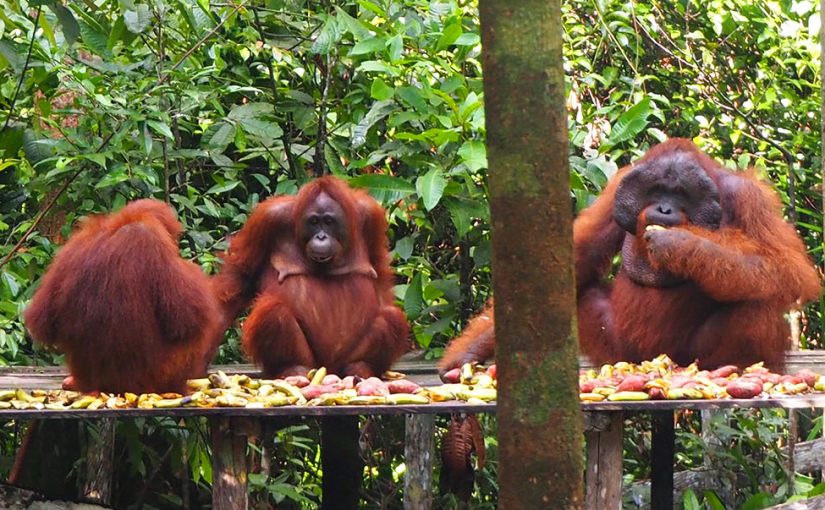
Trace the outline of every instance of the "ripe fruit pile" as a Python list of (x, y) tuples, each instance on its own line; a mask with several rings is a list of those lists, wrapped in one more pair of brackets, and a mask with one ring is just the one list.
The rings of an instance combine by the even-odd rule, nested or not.
[(762, 397), (767, 398), (825, 391), (825, 377), (804, 368), (794, 375), (784, 375), (771, 372), (760, 362), (743, 369), (732, 365), (721, 367), (712, 371), (700, 370), (695, 363), (684, 367), (678, 367), (668, 356), (662, 355), (654, 359), (637, 364), (619, 362), (612, 365), (604, 365), (598, 370), (582, 370), (579, 377), (580, 400), (584, 402), (613, 401), (632, 401), (666, 399), (717, 399)]
[[(475, 364), (467, 364), (444, 374), (445, 385), (422, 387), (395, 372), (387, 372), (385, 381), (375, 377), (364, 379), (329, 374), (323, 367), (310, 372), (307, 377), (297, 376), (280, 379), (255, 379), (243, 374), (228, 375), (221, 371), (210, 374), (207, 378), (188, 380), (189, 394), (163, 393), (113, 395), (105, 393), (91, 394), (59, 390), (0, 390), (0, 409), (53, 410), (201, 407), (202, 408), (227, 407), (261, 408), (291, 405), (308, 406), (353, 405), (404, 405), (451, 401), (479, 404), (495, 401), (497, 397), (496, 366), (483, 367)], [(652, 360), (636, 364), (621, 362), (595, 369), (581, 370), (579, 375), (580, 397), (581, 402), (701, 399), (768, 398), (825, 391), (825, 377), (805, 369), (794, 375), (784, 375), (771, 372), (760, 363), (741, 369), (735, 366), (725, 366), (712, 371), (701, 370), (694, 364), (681, 368), (663, 354)]]
[(309, 372), (308, 377), (296, 376), (280, 379), (255, 379), (243, 374), (228, 375), (221, 371), (209, 374), (208, 378), (188, 380), (189, 392), (185, 395), (174, 393), (153, 393), (137, 395), (133, 393), (118, 395), (104, 393), (90, 394), (60, 390), (0, 390), (0, 409), (40, 410), (119, 409), (138, 408), (142, 409), (192, 407), (202, 408), (227, 407), (264, 408), (290, 405), (309, 406), (353, 405), (405, 405), (457, 400), (485, 402), (495, 399), (494, 379), (482, 371), (477, 373), (467, 364), (468, 378), (465, 384), (453, 384), (424, 388), (392, 371), (384, 375), (390, 380), (384, 380), (374, 377), (362, 379), (350, 376), (342, 378), (327, 372), (323, 367)]

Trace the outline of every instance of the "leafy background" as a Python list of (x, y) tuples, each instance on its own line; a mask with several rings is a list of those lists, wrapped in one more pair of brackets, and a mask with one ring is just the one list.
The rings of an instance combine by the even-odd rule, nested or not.
[[(0, 364), (56, 364), (61, 356), (32, 347), (19, 318), (53, 254), (78, 217), (119, 208), (130, 199), (152, 196), (170, 201), (186, 228), (180, 252), (214, 274), (228, 234), (238, 230), (257, 201), (275, 193), (292, 193), (314, 175), (329, 171), (369, 190), (387, 209), (397, 278), (396, 294), (413, 326), (415, 339), (425, 357), (434, 358), (490, 294), (490, 253), (483, 100), (477, 6), (473, 1), (380, 0), (334, 1), (82, 0), (0, 0)], [(774, 183), (817, 264), (822, 265), (819, 4), (811, 1), (661, 1), (567, 0), (563, 6), (571, 149), (571, 189), (577, 210), (587, 205), (614, 171), (669, 135), (691, 137), (711, 155), (735, 169), (753, 166)], [(289, 480), (258, 480), (263, 491), (299, 506), (317, 500), (318, 487), (293, 467), (283, 466)], [(822, 301), (807, 308), (802, 315), (803, 347), (821, 347)], [(764, 492), (764, 481), (783, 474), (769, 462), (743, 454), (764, 477), (754, 476), (741, 499)], [(495, 505), (494, 460), (480, 474), (474, 505)], [(388, 507), (399, 503), (400, 491), (375, 482), (364, 490)], [(242, 361), (236, 330), (232, 330), (221, 349), (219, 362)], [(310, 448), (293, 430), (281, 444), (285, 448)], [(644, 478), (646, 468), (640, 463), (629, 476)], [(388, 457), (382, 467), (399, 464)]]

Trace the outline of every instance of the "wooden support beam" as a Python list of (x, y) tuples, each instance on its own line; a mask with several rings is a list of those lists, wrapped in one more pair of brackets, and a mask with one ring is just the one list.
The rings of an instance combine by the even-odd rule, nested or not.
[(651, 508), (660, 509), (673, 509), (673, 493), (674, 451), (675, 434), (674, 425), (674, 414), (672, 410), (656, 411), (651, 413), (652, 421), (651, 477)]
[(359, 449), (359, 429), (358, 416), (331, 416), (321, 418), (321, 452), (323, 476), (322, 483), (322, 510), (344, 510), (358, 508), (364, 465)]
[(620, 510), (622, 506), (622, 475), (623, 453), (623, 429), (624, 413), (620, 412), (607, 413), (609, 420), (603, 430), (587, 429), (585, 433), (587, 457), (587, 463), (585, 483), (586, 494), (585, 499), (585, 508), (589, 510)]
[(213, 479), (212, 508), (223, 510), (248, 510), (248, 504), (246, 452), (247, 446), (248, 418), (238, 417), (214, 417), (209, 420), (211, 429), (212, 449)]
[(432, 471), (434, 453), (435, 415), (407, 415), (405, 419), (405, 455), (404, 510), (429, 510), (432, 505), (432, 492), (433, 488)]
[(112, 418), (103, 418), (96, 421), (94, 425), (87, 428), (86, 471), (82, 487), (80, 489), (80, 499), (86, 501), (97, 503), (106, 506), (110, 505), (112, 501), (112, 485), (113, 481), (116, 419)]

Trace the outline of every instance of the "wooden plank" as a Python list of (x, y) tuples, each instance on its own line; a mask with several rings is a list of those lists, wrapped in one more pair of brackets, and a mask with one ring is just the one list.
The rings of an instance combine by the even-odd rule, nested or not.
[(321, 455), (323, 475), (322, 482), (322, 510), (344, 510), (357, 508), (360, 497), (359, 491), (362, 481), (364, 466), (359, 449), (359, 420), (357, 416), (329, 416), (321, 419)]
[(434, 455), (435, 415), (407, 415), (405, 419), (405, 443), (404, 510), (429, 510), (432, 505), (432, 492), (433, 488), (432, 469)]
[(223, 510), (248, 510), (248, 502), (246, 456), (247, 438), (244, 432), (246, 427), (243, 418), (215, 417), (210, 419), (212, 447), (212, 470), (213, 474), (212, 501), (212, 508)]
[(79, 419), (157, 417), (163, 416), (176, 417), (192, 417), (196, 416), (217, 417), (255, 417), (259, 418), (285, 416), (299, 417), (304, 416), (363, 416), (386, 415), (423, 414), (481, 413), (495, 413), (496, 403), (472, 404), (456, 401), (417, 405), (363, 405), (341, 406), (290, 406), (263, 408), (244, 408), (240, 407), (204, 408), (193, 407), (158, 409), (105, 409), (89, 410), (81, 409), (59, 410), (22, 410), (6, 409), (0, 410), (0, 419)]
[[(26, 410), (0, 409), (0, 419), (31, 419), (38, 418), (61, 419), (127, 418), (157, 416), (187, 417), (198, 416), (353, 416), (418, 414), (483, 413), (496, 413), (496, 403), (470, 404), (458, 401), (450, 401), (419, 405), (295, 406), (287, 406), (258, 409), (244, 408), (202, 408), (194, 407), (159, 409), (116, 409)], [(684, 409), (780, 408), (796, 409), (801, 408), (825, 408), (825, 394), (811, 394), (797, 396), (766, 399), (686, 400), (672, 400), (625, 402), (590, 402), (581, 404), (584, 412), (599, 413), (609, 411), (627, 411), (650, 412)]]
[(609, 415), (610, 422), (605, 431), (585, 431), (587, 455), (587, 461), (585, 483), (586, 494), (585, 499), (585, 508), (589, 510), (620, 510), (622, 506), (623, 423), (625, 415), (621, 412), (608, 412), (601, 415)]
[(674, 427), (674, 415), (673, 410), (652, 412), (651, 484), (651, 508), (660, 509), (673, 509), (673, 473), (675, 432)]

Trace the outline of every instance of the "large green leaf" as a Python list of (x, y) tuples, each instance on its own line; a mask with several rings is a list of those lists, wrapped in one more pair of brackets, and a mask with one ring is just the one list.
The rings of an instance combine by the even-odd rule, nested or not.
[(228, 116), (229, 119), (237, 121), (253, 118), (258, 118), (263, 116), (272, 115), (274, 112), (274, 108), (271, 103), (261, 102), (251, 102), (233, 107)]
[(108, 46), (108, 34), (102, 32), (85, 21), (80, 21), (80, 31), (82, 39), (87, 48), (91, 50), (99, 56), (108, 57), (112, 56)]
[(372, 126), (390, 114), (396, 107), (392, 100), (376, 101), (364, 117), (352, 130), (352, 135), (351, 144), (354, 149), (366, 143), (366, 137), (367, 133)]
[(462, 158), (462, 160), (471, 172), (476, 172), (481, 169), (487, 167), (487, 160), (486, 147), (483, 142), (475, 140), (471, 140), (464, 142), (458, 151), (458, 155)]
[(436, 207), (440, 201), (447, 183), (441, 170), (433, 167), (427, 174), (419, 177), (416, 181), (416, 191), (423, 201), (425, 208), (429, 211)]
[(359, 55), (381, 51), (385, 48), (386, 42), (382, 37), (372, 37), (359, 42), (350, 50), (350, 55)]
[(23, 145), (25, 156), (32, 165), (35, 166), (54, 155), (53, 150), (56, 141), (41, 136), (32, 129), (25, 129), (23, 136)]
[(170, 140), (174, 140), (174, 136), (171, 130), (168, 125), (164, 122), (150, 119), (146, 121), (148, 125), (152, 128), (152, 130)]
[(407, 287), (404, 297), (403, 303), (405, 312), (408, 318), (414, 318), (420, 315), (424, 306), (423, 289), (421, 275), (420, 273), (416, 273)]
[(14, 44), (7, 40), (0, 39), (0, 57), (4, 58), (8, 63), (17, 73), (21, 72), (25, 61), (25, 54), (19, 54)]
[(375, 78), (372, 83), (370, 93), (372, 98), (378, 100), (384, 100), (391, 99), (395, 92), (393, 88), (388, 85), (380, 78)]
[(349, 180), (349, 184), (353, 186), (368, 189), (371, 195), (376, 198), (379, 202), (386, 203), (391, 203), (410, 195), (416, 192), (416, 188), (407, 180), (384, 174), (363, 174)]
[(463, 29), (461, 24), (461, 20), (456, 20), (445, 27), (441, 36), (436, 45), (436, 51), (440, 51), (445, 49), (456, 42), (463, 32)]
[(608, 140), (608, 144), (613, 145), (632, 139), (646, 128), (648, 124), (647, 118), (653, 111), (651, 97), (646, 97), (640, 101), (621, 115), (617, 121), (613, 124)]
[(229, 123), (219, 123), (214, 133), (209, 140), (208, 147), (215, 148), (225, 149), (234, 138), (235, 134), (235, 126)]
[(135, 10), (127, 10), (124, 14), (123, 18), (126, 26), (129, 31), (135, 34), (143, 33), (150, 25), (152, 20), (152, 16), (148, 5), (144, 4), (139, 4), (135, 6)]
[(337, 18), (334, 16), (329, 16), (324, 23), (316, 38), (310, 48), (310, 52), (317, 54), (328, 54), (332, 49), (340, 40), (342, 33)]
[(358, 42), (371, 36), (370, 30), (365, 24), (349, 15), (349, 14), (340, 7), (336, 5), (335, 8), (336, 12), (336, 16), (347, 32), (351, 33)]
[(80, 37), (80, 27), (76, 19), (70, 10), (64, 6), (59, 4), (55, 4), (50, 6), (57, 17), (61, 25), (64, 37), (67, 43), (71, 45)]

